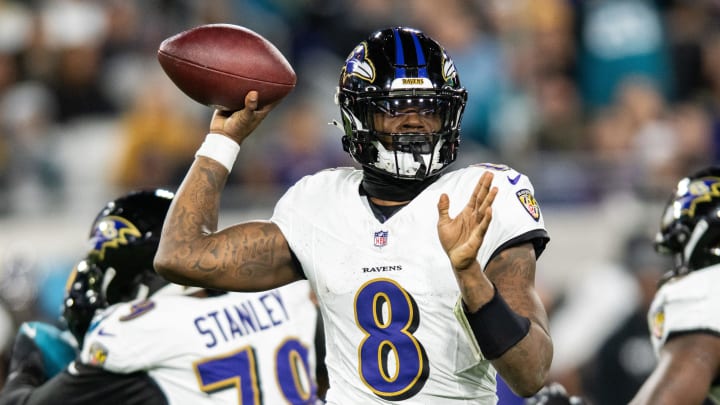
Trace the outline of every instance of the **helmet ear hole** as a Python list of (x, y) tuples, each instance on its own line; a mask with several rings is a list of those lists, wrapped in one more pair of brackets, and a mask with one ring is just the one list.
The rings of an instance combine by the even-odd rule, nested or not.
[(679, 250), (683, 249), (689, 238), (691, 233), (687, 225), (682, 224), (677, 226), (675, 231), (671, 234), (672, 240), (673, 245)]

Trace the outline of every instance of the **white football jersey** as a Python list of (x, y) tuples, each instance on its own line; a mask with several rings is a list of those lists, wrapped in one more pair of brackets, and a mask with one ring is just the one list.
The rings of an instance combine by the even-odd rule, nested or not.
[(206, 404), (315, 404), (315, 357), (314, 340), (317, 317), (317, 309), (310, 299), (310, 289), (307, 281), (300, 281), (277, 289), (255, 293), (229, 293), (214, 297), (203, 298), (167, 295), (154, 296), (147, 300), (114, 305), (95, 318), (86, 337), (81, 354), (81, 361), (117, 373), (147, 372), (157, 383), (171, 404), (201, 405)]
[(278, 203), (271, 218), (282, 230), (318, 297), (325, 327), (326, 355), (330, 386), (326, 401), (330, 404), (494, 404), (497, 400), (495, 392), (495, 371), (489, 361), (476, 358), (470, 343), (452, 311), (460, 294), (449, 259), (441, 246), (437, 233), (437, 204), (442, 192), (450, 195), (450, 216), (455, 217), (467, 203), (481, 175), (487, 170), (495, 171), (494, 184), (500, 189), (493, 206), (493, 218), (477, 257), (483, 267), (500, 248), (517, 241), (547, 236), (532, 186), (526, 177), (505, 166), (478, 165), (445, 174), (383, 224), (377, 220), (364, 197), (358, 193), (363, 172), (349, 168), (328, 170), (306, 177), (290, 188)]
[[(710, 331), (716, 334), (720, 334), (720, 273), (720, 265), (715, 265), (704, 269), (691, 272), (681, 277), (674, 278), (663, 284), (656, 294), (654, 298), (648, 313), (648, 322), (651, 333), (651, 340), (657, 356), (670, 335), (678, 332), (698, 330)], [(720, 384), (712, 387), (709, 395), (716, 403), (720, 404)]]

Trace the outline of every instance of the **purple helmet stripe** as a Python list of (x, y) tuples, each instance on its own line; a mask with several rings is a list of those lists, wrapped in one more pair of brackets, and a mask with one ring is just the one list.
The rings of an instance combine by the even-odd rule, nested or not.
[[(393, 33), (396, 47), (395, 48), (395, 60), (396, 58), (395, 65), (405, 65), (404, 51), (401, 38), (397, 28), (394, 28)], [(395, 67), (395, 77), (406, 77), (406, 72), (405, 68)]]
[(420, 43), (416, 33), (412, 32), (411, 36), (414, 42), (418, 66), (422, 66), (418, 70), (418, 77), (428, 77), (428, 71), (427, 73), (426, 63), (423, 51)]

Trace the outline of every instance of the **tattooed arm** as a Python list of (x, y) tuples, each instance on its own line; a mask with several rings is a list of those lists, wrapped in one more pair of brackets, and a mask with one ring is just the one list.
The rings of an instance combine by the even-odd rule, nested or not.
[[(171, 282), (224, 290), (249, 291), (266, 290), (300, 279), (301, 275), (295, 269), (288, 243), (277, 226), (267, 221), (255, 221), (235, 225), (221, 230), (217, 229), (221, 193), (225, 185), (229, 172), (223, 165), (212, 159), (200, 156), (196, 158), (176, 194), (165, 221), (154, 263), (156, 271)], [(274, 105), (258, 109), (256, 92), (250, 92), (246, 98), (246, 108), (228, 116), (219, 111), (215, 111), (209, 131), (227, 136), (240, 144), (263, 120)]]
[(530, 396), (542, 388), (550, 368), (553, 352), (553, 347), (549, 332), (547, 313), (534, 286), (536, 259), (533, 245), (528, 243), (504, 250), (487, 265), (485, 274), (497, 287), (498, 292), (516, 313), (527, 318), (531, 321), (529, 333), (499, 358), (493, 361), (493, 365), (513, 391), (522, 396)]

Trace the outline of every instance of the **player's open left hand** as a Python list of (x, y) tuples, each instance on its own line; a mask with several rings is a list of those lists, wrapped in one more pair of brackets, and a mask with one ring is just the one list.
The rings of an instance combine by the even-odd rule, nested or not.
[(234, 140), (239, 144), (252, 133), (268, 114), (279, 102), (268, 105), (262, 108), (258, 108), (258, 104), (259, 96), (257, 91), (249, 91), (245, 98), (245, 108), (233, 112), (221, 110), (215, 110), (210, 125), (210, 132), (224, 135)]
[(492, 172), (485, 172), (479, 180), (466, 206), (455, 218), (450, 218), (448, 213), (450, 202), (447, 194), (442, 194), (438, 203), (438, 210), (439, 216), (437, 228), (441, 243), (449, 258), (454, 269), (459, 272), (469, 267), (476, 259), (477, 253), (482, 243), (492, 217), (492, 204), (498, 191), (496, 187), (491, 188), (493, 177)]

